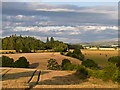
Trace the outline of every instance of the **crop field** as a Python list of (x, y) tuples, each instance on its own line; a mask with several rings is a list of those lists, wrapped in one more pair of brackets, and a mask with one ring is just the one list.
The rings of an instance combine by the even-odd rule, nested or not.
[[(31, 65), (30, 64), (30, 68), (34, 68), (46, 70), (47, 68), (47, 64), (49, 59), (54, 58), (52, 59), (56, 59), (56, 60), (60, 65), (63, 59), (70, 59), (71, 62), (75, 64), (81, 64), (81, 61), (77, 59), (70, 57), (62, 55), (61, 56), (59, 52), (44, 52), (42, 53), (24, 53), (8, 54), (3, 54), (1, 55), (5, 55), (10, 57), (15, 59), (13, 60), (17, 60), (19, 57), (24, 56), (27, 58)], [(111, 50), (113, 51), (109, 50), (110, 51), (106, 50), (81, 50), (84, 55), (85, 55), (85, 59), (91, 59), (95, 61), (95, 62), (99, 64), (99, 66), (103, 67), (107, 64), (108, 60), (108, 58), (112, 57), (113, 56), (118, 56), (118, 51), (116, 50)], [(73, 51), (72, 49), (71, 51)]]
[[(30, 88), (28, 89), (37, 88), (117, 88), (118, 86), (118, 84), (113, 83), (109, 81), (110, 82), (105, 82), (101, 81), (103, 80), (90, 78), (86, 79), (80, 79), (74, 75), (74, 71), (62, 71), (46, 70), (32, 69), (16, 68), (1, 68), (3, 69), (2, 72), (2, 88)], [(4, 72), (9, 71), (6, 73)]]
[(99, 66), (100, 66), (104, 67), (107, 63), (109, 58), (113, 56), (118, 56), (118, 51), (114, 50), (115, 51), (108, 51), (94, 50), (82, 50), (82, 52), (85, 56), (85, 59), (91, 59), (95, 61), (95, 62), (99, 64)]
[(77, 59), (71, 57), (63, 56), (65, 55), (60, 55), (60, 53), (52, 52), (47, 52), (43, 53), (27, 53), (13, 54), (1, 54), (4, 55), (8, 56), (14, 59), (15, 60), (19, 59), (18, 58), (23, 56), (27, 58), (27, 59), (30, 63), (30, 68), (33, 68), (45, 70), (47, 69), (48, 60), (52, 58), (55, 59), (57, 59), (55, 60), (59, 63), (57, 64), (61, 64), (62, 60), (65, 59), (69, 59), (72, 63), (77, 64), (81, 64), (81, 61)]

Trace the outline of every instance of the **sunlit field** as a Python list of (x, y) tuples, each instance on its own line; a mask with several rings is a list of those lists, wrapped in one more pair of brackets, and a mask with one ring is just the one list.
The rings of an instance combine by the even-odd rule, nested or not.
[(82, 52), (85, 56), (85, 61), (87, 59), (91, 59), (95, 61), (95, 62), (99, 64), (99, 66), (105, 66), (106, 65), (109, 58), (113, 56), (118, 56), (118, 51), (116, 50), (112, 51), (108, 51), (96, 50), (82, 50)]

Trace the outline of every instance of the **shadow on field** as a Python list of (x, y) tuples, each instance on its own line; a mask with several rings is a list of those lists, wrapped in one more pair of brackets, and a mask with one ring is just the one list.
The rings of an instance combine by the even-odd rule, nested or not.
[[(12, 80), (17, 79), (15, 80), (19, 79), (17, 80), (28, 82), (26, 81), (23, 79), (22, 80), (23, 77), (27, 78), (29, 78), (25, 80), (29, 80), (32, 76), (35, 71), (25, 71), (27, 72), (23, 71), (25, 72), (18, 72), (20, 73), (16, 72), (17, 73), (13, 72), (15, 73), (9, 73), (9, 72), (6, 74), (5, 75), (2, 79), (2, 81), (8, 80)], [(42, 74), (45, 74), (51, 72), (49, 71), (44, 73)], [(38, 76), (38, 75), (37, 74), (37, 76)], [(34, 76), (33, 75), (33, 77), (34, 77)], [(21, 78), (21, 79), (20, 80), (20, 78)]]
[(42, 81), (39, 82), (38, 85), (73, 85), (82, 83), (88, 81), (87, 78), (83, 79), (78, 78), (77, 76), (73, 74), (71, 74), (64, 76), (60, 76), (52, 77), (52, 79), (49, 79)]
[(38, 67), (39, 65), (39, 63), (32, 63), (31, 65), (30, 63), (30, 68), (33, 69)]

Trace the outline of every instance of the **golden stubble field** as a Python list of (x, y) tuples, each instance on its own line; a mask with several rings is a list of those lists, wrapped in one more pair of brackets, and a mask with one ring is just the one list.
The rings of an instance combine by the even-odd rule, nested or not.
[(77, 59), (74, 58), (61, 55), (59, 54), (61, 53), (51, 52), (46, 52), (44, 53), (27, 53), (13, 54), (1, 54), (7, 56), (8, 56), (14, 59), (15, 60), (19, 59), (18, 58), (23, 56), (27, 58), (27, 59), (30, 63), (31, 64), (30, 67), (33, 68), (45, 70), (47, 69), (48, 60), (53, 58), (54, 60), (55, 58), (59, 65), (60, 63), (61, 65), (62, 60), (65, 59), (69, 59), (72, 63), (77, 64), (81, 64), (81, 61)]
[[(47, 70), (40, 70), (32, 69), (16, 68), (4, 68), (3, 66), (2, 70), (2, 88), (23, 88), (23, 90), (25, 90), (25, 87), (28, 90), (32, 89), (43, 88), (118, 88), (118, 84), (116, 83), (110, 82), (112, 81), (107, 81), (105, 82), (99, 79), (94, 78), (80, 79), (76, 76), (74, 75), (75, 71), (63, 71)], [(39, 81), (37, 76), (41, 76), (39, 77)], [(3, 76), (3, 74), (4, 74), (6, 75)], [(39, 72), (41, 72), (40, 75)], [(34, 76), (33, 74), (34, 72)], [(36, 83), (37, 82), (39, 83)]]
[(99, 63), (99, 66), (105, 67), (103, 66), (107, 65), (108, 61), (109, 58), (114, 56), (118, 56), (119, 54), (117, 50), (109, 50), (111, 51), (105, 50), (107, 51), (99, 50), (81, 50), (82, 52), (85, 56), (85, 60), (87, 59), (91, 59), (94, 60), (98, 65)]
[[(54, 58), (52, 59), (56, 59), (56, 60), (60, 65), (63, 59), (68, 59), (74, 64), (81, 64), (81, 61), (77, 59), (70, 57), (62, 55), (61, 56), (59, 52), (44, 52), (42, 53), (20, 53), (16, 54), (18, 53), (14, 54), (1, 54), (4, 55), (8, 56), (14, 59), (15, 60), (19, 59), (18, 58), (23, 56), (27, 58), (27, 59), (30, 63), (30, 68), (33, 68), (45, 70), (47, 69), (48, 60)], [(106, 64), (107, 66), (108, 60), (109, 58), (113, 56), (118, 56), (118, 51), (116, 50), (111, 51), (95, 50), (81, 50), (82, 52), (85, 56), (85, 61), (86, 59), (90, 59), (94, 60), (98, 65), (99, 63), (99, 66), (104, 67)]]

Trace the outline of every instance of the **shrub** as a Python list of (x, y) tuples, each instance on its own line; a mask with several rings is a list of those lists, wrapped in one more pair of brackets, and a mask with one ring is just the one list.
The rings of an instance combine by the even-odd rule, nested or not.
[(96, 62), (90, 59), (88, 59), (84, 61), (83, 60), (82, 65), (84, 65), (86, 67), (93, 68), (97, 68), (98, 66), (98, 64), (94, 63)]
[(61, 67), (64, 67), (65, 64), (70, 63), (71, 64), (70, 60), (66, 59), (65, 59), (61, 61), (63, 62), (62, 63)]
[(116, 66), (120, 68), (120, 56), (114, 56), (112, 57), (111, 57), (107, 60), (110, 62), (114, 64), (116, 64)]
[[(118, 69), (118, 67), (116, 67), (116, 65), (112, 63), (110, 63), (103, 69), (104, 71), (104, 75), (102, 79), (106, 81), (108, 80), (112, 80), (113, 76), (114, 75), (116, 75), (115, 74)], [(114, 77), (115, 77), (116, 76), (114, 76)]]
[(14, 63), (14, 67), (21, 68), (28, 68), (29, 67), (29, 63), (25, 57), (21, 57), (16, 61)]
[(72, 52), (70, 51), (65, 55), (68, 56), (72, 57)]
[(73, 52), (72, 58), (73, 57), (83, 61), (84, 60), (84, 56), (79, 48), (75, 48)]
[(81, 79), (86, 79), (88, 76), (88, 71), (84, 66), (80, 65), (79, 66), (79, 67), (76, 72), (75, 74)]
[(113, 82), (117, 82), (120, 83), (120, 71), (119, 70), (115, 70), (117, 71), (113, 74), (112, 79)]
[(51, 59), (49, 60), (48, 61), (48, 66), (47, 64), (48, 69), (53, 70), (60, 70), (61, 68), (59, 64), (57, 63), (55, 59)]
[(75, 65), (70, 63), (66, 63), (63, 67), (62, 70), (74, 70)]
[(82, 61), (84, 60), (84, 56), (79, 48), (75, 48), (73, 52), (71, 52), (69, 51), (66, 56), (68, 56), (76, 58)]
[(9, 58), (8, 56), (2, 56), (2, 66), (5, 67), (13, 67), (14, 66), (14, 62), (13, 58)]

